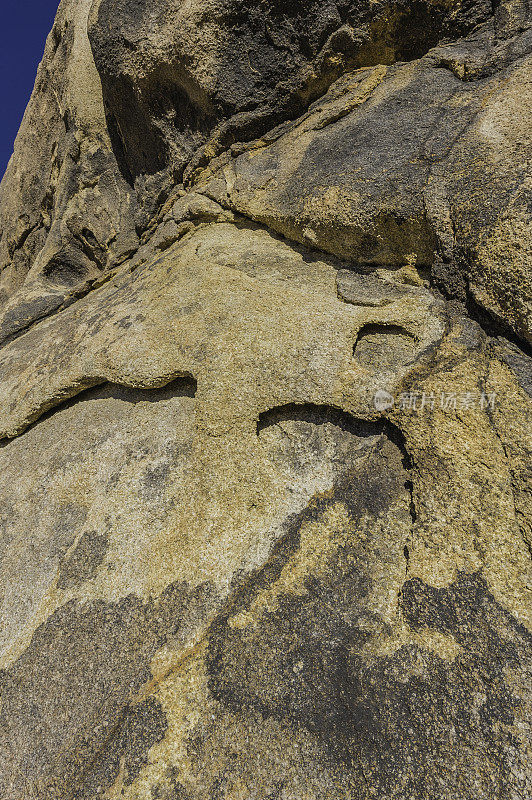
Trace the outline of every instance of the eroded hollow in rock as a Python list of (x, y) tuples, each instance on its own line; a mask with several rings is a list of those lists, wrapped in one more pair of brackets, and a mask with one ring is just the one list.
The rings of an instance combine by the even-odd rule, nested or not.
[(414, 335), (402, 326), (382, 324), (367, 324), (362, 327), (354, 347), (354, 357), (357, 362), (364, 367), (379, 368), (383, 370), (394, 370), (400, 364), (407, 364), (415, 359), (419, 349)]
[(370, 449), (376, 445), (382, 436), (382, 425), (355, 420), (351, 415), (325, 405), (321, 406), (310, 404), (290, 404), (267, 411), (259, 416), (257, 430), (261, 443), (275, 467), (284, 477), (287, 495), (295, 501), (308, 502), (316, 493), (330, 491), (348, 467), (366, 457)]

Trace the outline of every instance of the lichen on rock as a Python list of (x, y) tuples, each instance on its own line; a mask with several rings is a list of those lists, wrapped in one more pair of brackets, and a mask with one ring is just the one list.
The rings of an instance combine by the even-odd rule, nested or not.
[(399, 0), (306, 2), (62, 0), (0, 194), (0, 654), (0, 800), (523, 800), (531, 794), (532, 538), (530, 138), (531, 22), (527, 0)]

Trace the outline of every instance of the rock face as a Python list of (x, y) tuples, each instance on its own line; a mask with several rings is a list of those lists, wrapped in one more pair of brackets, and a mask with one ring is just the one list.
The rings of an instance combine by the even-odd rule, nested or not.
[(532, 794), (532, 450), (531, 184), (532, 33), (528, 0), (249, 2), (242, 0), (62, 0), (0, 194), (0, 467), (0, 800), (523, 800)]

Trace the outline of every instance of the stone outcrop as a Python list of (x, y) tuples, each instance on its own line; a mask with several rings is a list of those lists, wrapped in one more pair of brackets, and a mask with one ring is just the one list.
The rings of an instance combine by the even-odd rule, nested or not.
[(448, 800), (524, 800), (531, 792), (532, 593), (531, 282), (530, 191), (532, 39), (528, 1), (304, 2), (62, 0), (0, 194), (0, 466), (0, 800)]

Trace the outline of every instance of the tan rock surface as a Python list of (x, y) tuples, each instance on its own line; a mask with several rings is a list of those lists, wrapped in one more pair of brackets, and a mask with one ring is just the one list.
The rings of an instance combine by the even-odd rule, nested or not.
[[(484, 800), (524, 800), (531, 792), (532, 543), (529, 162), (530, 32), (527, 3), (271, 3), (101, 3), (63, 2), (0, 195), (5, 297), (0, 369), (0, 800)], [(55, 166), (48, 152), (77, 140), (80, 155)], [(56, 188), (48, 222), (41, 215), (53, 178)], [(49, 138), (32, 146), (45, 122)], [(57, 108), (69, 111), (67, 133)]]

